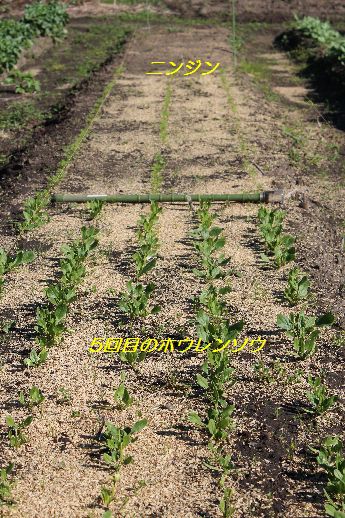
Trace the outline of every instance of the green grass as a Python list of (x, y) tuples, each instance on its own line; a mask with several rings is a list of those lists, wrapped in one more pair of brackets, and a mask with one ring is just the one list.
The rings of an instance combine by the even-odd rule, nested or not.
[(280, 96), (272, 90), (271, 85), (272, 73), (269, 68), (269, 64), (265, 62), (256, 60), (255, 62), (251, 61), (247, 59), (242, 59), (238, 67), (239, 71), (246, 74), (250, 75), (255, 83), (263, 93), (268, 100), (273, 101), (278, 101), (280, 98)]

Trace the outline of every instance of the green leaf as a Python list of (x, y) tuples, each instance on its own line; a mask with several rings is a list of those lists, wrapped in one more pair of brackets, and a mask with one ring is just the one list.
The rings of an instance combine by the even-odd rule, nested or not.
[(131, 433), (131, 434), (140, 432), (141, 430), (147, 426), (147, 419), (143, 419), (138, 421), (132, 426)]
[(203, 426), (202, 420), (201, 419), (197, 413), (193, 412), (191, 412), (188, 417), (189, 420), (194, 424), (198, 426)]
[(289, 330), (291, 326), (289, 317), (285, 316), (281, 314), (278, 314), (277, 318), (276, 323), (278, 327), (285, 330)]
[(324, 326), (330, 325), (334, 323), (335, 319), (334, 315), (330, 312), (327, 313), (323, 315), (318, 318), (317, 319), (315, 324), (319, 327)]
[(207, 389), (209, 387), (209, 383), (208, 383), (207, 379), (200, 374), (197, 374), (197, 381), (200, 386), (205, 389)]

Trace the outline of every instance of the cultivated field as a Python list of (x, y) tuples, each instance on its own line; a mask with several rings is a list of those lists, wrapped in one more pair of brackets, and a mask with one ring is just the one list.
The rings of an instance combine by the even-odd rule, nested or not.
[[(340, 93), (343, 84), (345, 46), (341, 22), (321, 27), (309, 20), (297, 26), (250, 18), (255, 2), (248, 2), (246, 22), (236, 23), (221, 1), (211, 17), (189, 6), (184, 17), (177, 2), (136, 4), (106, 2), (71, 6), (56, 33), (30, 31), (32, 44), (19, 51), (17, 65), (3, 64), (0, 95), (1, 168), (0, 177), (0, 373), (1, 385), (0, 516), (25, 518), (116, 517), (345, 517), (344, 402), (345, 289), (344, 120)], [(280, 204), (199, 201), (146, 203), (52, 202), (51, 194), (187, 194), (252, 193), (283, 191)], [(38, 26), (17, 3), (16, 20)], [(320, 74), (325, 65), (335, 79), (327, 89)], [(2, 64), (10, 54), (0, 46)], [(314, 36), (325, 30), (331, 39)], [(7, 9), (2, 20), (15, 15)]]

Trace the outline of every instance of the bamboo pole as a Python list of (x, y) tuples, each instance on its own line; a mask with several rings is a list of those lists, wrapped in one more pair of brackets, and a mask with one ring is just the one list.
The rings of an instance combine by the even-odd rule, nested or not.
[(51, 199), (52, 203), (69, 203), (67, 202), (83, 203), (94, 200), (99, 200), (112, 203), (149, 203), (153, 201), (159, 202), (178, 203), (182, 202), (219, 201), (230, 201), (244, 203), (248, 202), (255, 203), (281, 203), (283, 200), (283, 191), (262, 191), (264, 192), (246, 193), (220, 194), (129, 194), (118, 194), (114, 195), (98, 194), (52, 194)]

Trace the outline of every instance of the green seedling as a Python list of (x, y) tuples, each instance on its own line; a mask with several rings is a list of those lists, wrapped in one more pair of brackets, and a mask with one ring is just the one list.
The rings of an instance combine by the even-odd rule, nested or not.
[(225, 482), (230, 472), (234, 469), (234, 465), (231, 458), (231, 455), (223, 454), (220, 447), (211, 442), (208, 446), (212, 454), (211, 462), (205, 462), (204, 465), (214, 471), (221, 473), (221, 477), (219, 483), (220, 487), (224, 487)]
[(198, 427), (203, 428), (209, 433), (212, 441), (219, 442), (225, 441), (230, 432), (234, 427), (232, 416), (234, 409), (234, 405), (230, 405), (223, 399), (220, 408), (208, 408), (207, 415), (204, 420), (195, 412), (191, 412), (189, 415), (189, 420)]
[(62, 273), (62, 276), (60, 280), (61, 284), (68, 287), (72, 288), (77, 285), (81, 283), (86, 274), (85, 266), (75, 259), (62, 259), (60, 262), (60, 269)]
[(135, 265), (136, 273), (136, 279), (138, 280), (144, 275), (150, 271), (155, 267), (157, 259), (151, 255), (151, 249), (149, 245), (142, 245), (140, 249), (135, 252), (132, 257), (134, 261)]
[(204, 309), (200, 309), (197, 313), (196, 318), (196, 324), (198, 337), (204, 342), (218, 344), (222, 341), (224, 343), (237, 337), (240, 332), (243, 328), (244, 324), (242, 320), (235, 323), (231, 324), (225, 320), (221, 320), (217, 317), (213, 317), (213, 315), (209, 315)]
[(25, 406), (30, 409), (35, 406), (39, 405), (43, 402), (45, 398), (39, 388), (35, 386), (33, 386), (29, 391), (28, 395), (26, 398), (23, 392), (20, 392), (19, 397), (19, 403), (23, 406)]
[(281, 210), (277, 209), (271, 209), (264, 207), (260, 207), (258, 212), (259, 226), (260, 231), (269, 250), (273, 251), (276, 246), (278, 238), (282, 232), (282, 224), (285, 216), (285, 212)]
[(45, 289), (45, 294), (47, 299), (52, 306), (56, 307), (63, 306), (67, 306), (73, 302), (76, 298), (76, 293), (75, 289), (68, 286), (64, 284), (57, 284), (51, 285)]
[(273, 263), (276, 268), (280, 268), (295, 259), (296, 251), (294, 244), (295, 244), (295, 237), (285, 234), (280, 234), (277, 238), (275, 246), (273, 250), (272, 255), (261, 254), (261, 257), (264, 262), (269, 262), (273, 261)]
[(121, 375), (121, 382), (117, 389), (115, 390), (114, 395), (114, 399), (120, 409), (124, 409), (127, 408), (133, 404), (134, 398), (130, 396), (128, 391), (125, 385), (125, 380), (126, 376), (124, 372), (122, 372)]
[(232, 387), (236, 381), (233, 375), (235, 371), (230, 365), (229, 355), (225, 351), (219, 352), (212, 352), (210, 349), (207, 354), (207, 358), (202, 367), (202, 374), (197, 374), (197, 382), (200, 387), (204, 389), (208, 398), (216, 408), (223, 406), (224, 398), (224, 390), (225, 386)]
[(11, 493), (13, 484), (10, 479), (10, 476), (13, 470), (14, 464), (10, 463), (7, 467), (1, 468), (0, 473), (0, 506), (9, 506), (14, 504)]
[(212, 285), (210, 285), (202, 291), (198, 299), (198, 304), (201, 308), (203, 306), (208, 313), (214, 317), (221, 317), (225, 314), (226, 310), (226, 305), (223, 299), (222, 301), (222, 296), (231, 292), (231, 288), (228, 286), (218, 288)]
[(219, 504), (219, 508), (222, 514), (223, 518), (231, 518), (233, 517), (235, 512), (235, 508), (232, 504), (233, 495), (233, 491), (232, 489), (228, 487), (224, 487), (223, 490), (223, 496)]
[(23, 221), (17, 224), (17, 228), (21, 234), (24, 232), (29, 231), (41, 227), (49, 221), (49, 216), (46, 209), (49, 204), (50, 200), (49, 192), (45, 191), (40, 191), (32, 198), (30, 198), (25, 202), (22, 215)]
[(104, 205), (104, 201), (100, 200), (92, 200), (87, 203), (87, 208), (89, 212), (89, 218), (92, 220), (96, 219), (97, 217), (101, 212)]
[(100, 496), (102, 504), (106, 507), (108, 507), (115, 499), (115, 487), (113, 486), (109, 488), (108, 488), (104, 486), (101, 489), (101, 494)]
[(289, 272), (288, 279), (288, 284), (284, 292), (285, 299), (293, 306), (297, 304), (301, 301), (306, 300), (309, 296), (310, 281), (308, 280), (307, 276), (302, 274), (298, 268), (294, 268)]
[(312, 409), (306, 411), (319, 415), (324, 413), (332, 407), (338, 399), (337, 395), (328, 396), (328, 391), (326, 386), (322, 384), (321, 378), (317, 377), (313, 379), (310, 375), (308, 378), (308, 382), (312, 390), (306, 394), (312, 406)]
[(122, 311), (130, 316), (130, 318), (139, 317), (144, 317), (150, 314), (157, 314), (160, 310), (160, 306), (156, 305), (151, 308), (149, 306), (149, 299), (156, 286), (152, 283), (147, 284), (146, 286), (140, 283), (134, 283), (130, 280), (127, 284), (127, 292), (121, 293), (120, 297), (119, 306)]
[(21, 250), (14, 256), (9, 256), (3, 248), (0, 248), (0, 295), (1, 293), (5, 282), (4, 280), (4, 276), (11, 271), (16, 268), (22, 265), (31, 263), (35, 260), (36, 256), (33, 251), (25, 251)]
[(49, 347), (55, 344), (66, 329), (64, 322), (67, 314), (67, 306), (63, 304), (53, 308), (37, 308), (37, 324), (34, 329), (37, 333), (37, 340), (41, 347)]
[(129, 364), (132, 368), (135, 368), (136, 364), (143, 361), (146, 357), (146, 352), (144, 351), (136, 351), (134, 352), (121, 352), (119, 355), (120, 359), (124, 362)]
[(24, 93), (35, 93), (40, 91), (40, 81), (34, 78), (31, 73), (22, 72), (17, 69), (13, 69), (8, 75), (6, 79), (4, 80), (4, 84), (15, 85), (15, 92), (19, 94)]
[(296, 314), (291, 313), (288, 317), (280, 314), (277, 317), (277, 326), (285, 331), (288, 337), (292, 338), (295, 351), (301, 359), (305, 359), (316, 351), (316, 341), (320, 333), (318, 328), (331, 325), (335, 319), (332, 313), (328, 313), (318, 318), (305, 315), (304, 311)]
[(0, 343), (4, 342), (5, 340), (5, 338), (10, 332), (13, 328), (15, 324), (15, 321), (4, 321), (0, 323)]
[(109, 422), (105, 422), (106, 430), (103, 437), (103, 441), (108, 452), (103, 454), (103, 460), (114, 469), (118, 472), (121, 466), (129, 464), (133, 461), (132, 457), (125, 454), (126, 447), (137, 440), (136, 434), (146, 427), (147, 423), (147, 419), (138, 420), (132, 427), (127, 427), (123, 429), (116, 426)]
[(64, 387), (60, 387), (58, 393), (59, 391), (59, 402), (63, 404), (70, 405), (71, 405), (72, 401), (72, 398), (70, 392)]
[(310, 448), (317, 456), (317, 463), (327, 472), (328, 480), (325, 492), (327, 502), (325, 505), (326, 514), (335, 518), (342, 518), (345, 510), (345, 459), (343, 455), (343, 445), (339, 437), (335, 436), (333, 437), (329, 436), (322, 443), (320, 450)]
[(33, 420), (33, 416), (30, 415), (20, 422), (16, 423), (11, 415), (6, 417), (6, 422), (9, 428), (8, 433), (9, 442), (12, 447), (19, 447), (27, 442), (26, 436), (24, 435), (23, 430), (29, 426)]
[(46, 361), (48, 354), (48, 350), (44, 347), (38, 352), (34, 349), (32, 349), (28, 358), (24, 359), (24, 363), (28, 368), (32, 367), (36, 367), (42, 364)]

